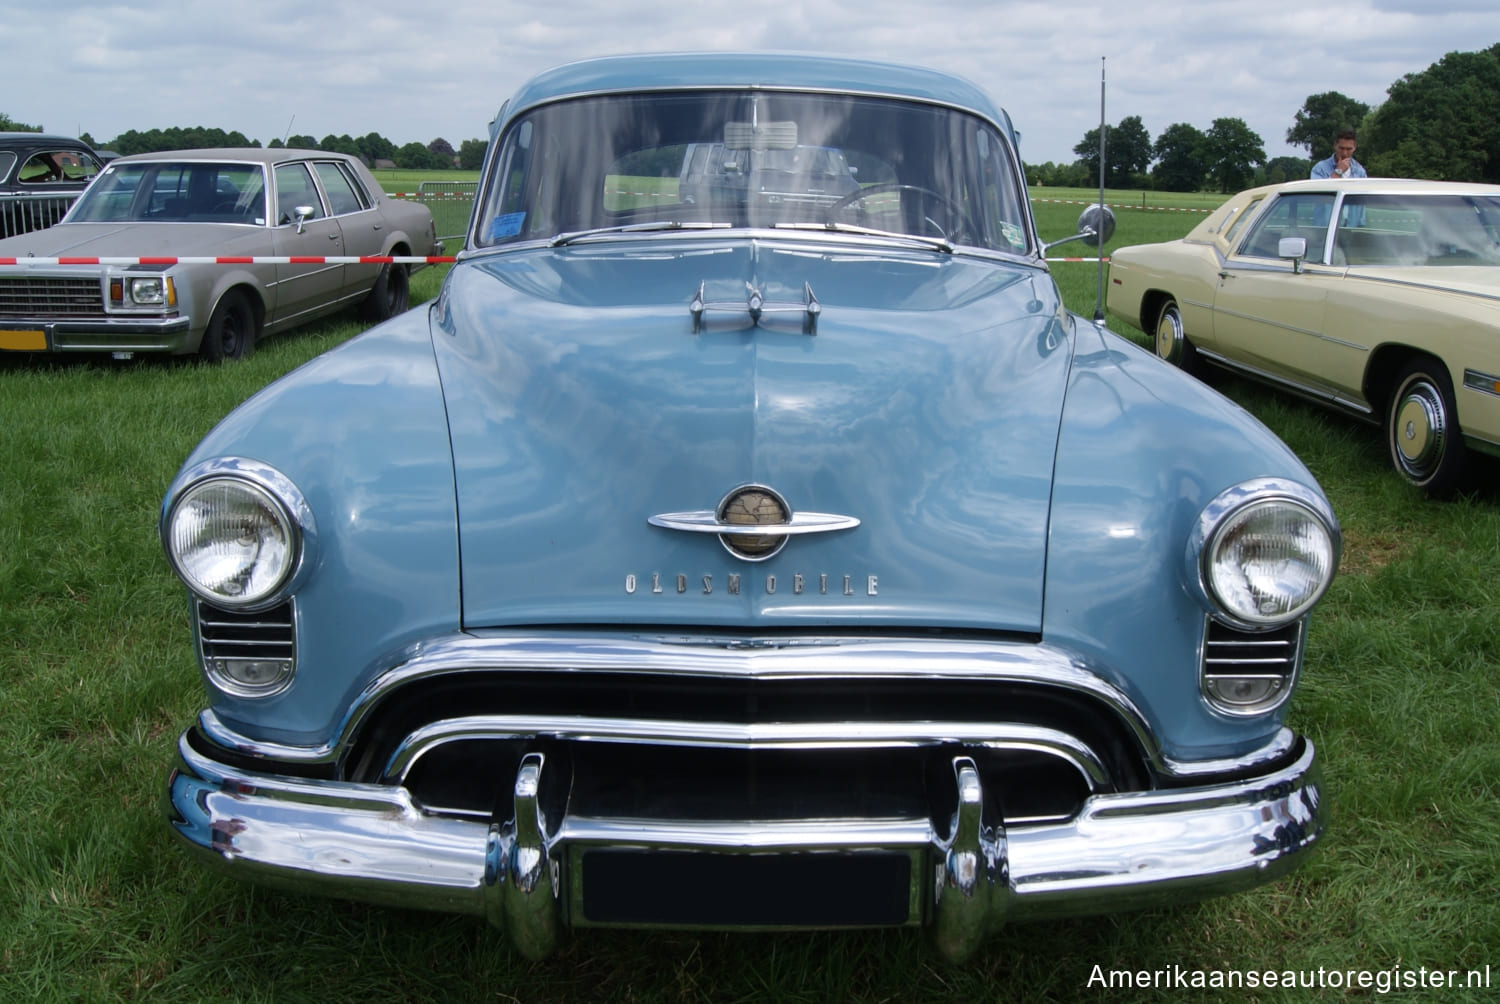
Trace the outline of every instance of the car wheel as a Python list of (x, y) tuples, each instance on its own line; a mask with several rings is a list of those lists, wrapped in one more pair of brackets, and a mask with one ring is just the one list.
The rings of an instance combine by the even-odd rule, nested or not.
[(1158, 316), (1154, 334), (1155, 351), (1160, 358), (1189, 373), (1196, 372), (1196, 351), (1186, 336), (1180, 310), (1175, 300), (1168, 299), (1162, 306)]
[(1388, 446), (1393, 464), (1402, 476), (1434, 498), (1446, 498), (1459, 488), (1467, 465), (1467, 449), (1458, 426), (1451, 380), (1442, 365), (1436, 359), (1420, 359), (1408, 365), (1397, 379), (1389, 404), (1386, 427)]
[(219, 362), (244, 358), (253, 351), (256, 336), (254, 312), (243, 295), (231, 292), (222, 298), (212, 314), (199, 347), (199, 355), (206, 361)]
[(406, 311), (409, 306), (409, 274), (405, 265), (389, 263), (383, 265), (375, 283), (361, 306), (361, 313), (364, 319), (377, 322), (388, 319)]

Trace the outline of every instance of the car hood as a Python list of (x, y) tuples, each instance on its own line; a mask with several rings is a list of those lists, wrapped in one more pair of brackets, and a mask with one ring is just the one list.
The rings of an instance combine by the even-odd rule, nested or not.
[[(509, 252), (460, 264), (451, 272), (434, 314), (434, 341), (455, 454), (464, 626), (617, 622), (747, 627), (880, 624), (1039, 632), (1053, 463), (1072, 345), (1071, 326), (1049, 274), (1034, 268), (954, 255), (840, 250), (776, 243), (653, 243)], [(858, 526), (793, 537), (769, 560), (749, 561), (730, 553), (717, 535), (654, 526), (652, 516), (713, 512), (732, 491), (747, 484), (769, 487), (794, 511), (857, 519)], [(747, 301), (752, 287), (766, 298), (759, 325), (752, 321)], [(812, 332), (804, 331), (808, 289), (820, 305)], [(708, 304), (697, 332), (689, 303), (699, 296)]]
[(0, 241), (0, 257), (108, 257), (113, 256), (160, 257), (220, 256), (231, 255), (247, 245), (269, 249), (270, 237), (267, 228), (240, 224), (161, 222), (160, 223), (64, 223)]

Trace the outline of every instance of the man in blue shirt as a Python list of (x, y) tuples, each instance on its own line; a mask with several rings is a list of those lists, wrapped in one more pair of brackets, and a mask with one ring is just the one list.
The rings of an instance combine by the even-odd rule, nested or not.
[(1314, 164), (1311, 170), (1310, 177), (1314, 179), (1337, 178), (1367, 178), (1366, 170), (1353, 157), (1356, 147), (1356, 135), (1354, 129), (1343, 129), (1338, 132), (1335, 139), (1333, 156)]

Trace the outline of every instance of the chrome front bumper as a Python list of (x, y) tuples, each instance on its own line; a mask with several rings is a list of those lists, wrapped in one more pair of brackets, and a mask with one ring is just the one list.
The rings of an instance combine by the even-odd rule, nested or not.
[[(987, 797), (973, 759), (959, 754), (952, 759), (952, 787), (926, 817), (754, 821), (596, 818), (567, 812), (568, 779), (538, 752), (525, 756), (492, 822), (424, 814), (402, 787), (310, 780), (231, 769), (194, 749), (185, 733), (166, 793), (172, 827), (188, 843), (239, 878), (370, 901), (485, 916), (531, 958), (548, 954), (568, 926), (652, 926), (735, 928), (924, 925), (942, 956), (961, 961), (1006, 920), (1106, 912), (1230, 892), (1266, 882), (1296, 867), (1322, 835), (1321, 779), (1310, 742), (1279, 766), (1253, 778), (1155, 792), (1091, 795), (1076, 818), (1063, 822), (1007, 826)], [(660, 903), (688, 903), (689, 917), (660, 915)], [(747, 896), (770, 904), (764, 909), (736, 905)]]

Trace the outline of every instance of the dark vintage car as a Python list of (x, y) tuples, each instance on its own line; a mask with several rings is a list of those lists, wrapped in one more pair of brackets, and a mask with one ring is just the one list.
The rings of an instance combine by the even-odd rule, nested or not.
[(102, 167), (103, 161), (85, 142), (75, 138), (29, 132), (0, 132), (0, 239), (51, 226), (61, 219), (73, 202)]
[[(434, 303), (376, 327), (267, 388), (223, 421), (188, 457), (162, 503), (161, 534), (171, 565), (185, 583), (209, 704), (182, 737), (168, 783), (170, 824), (185, 846), (233, 875), (293, 888), (487, 917), (531, 957), (548, 953), (568, 929), (593, 926), (773, 928), (926, 927), (943, 956), (964, 959), (1008, 919), (1104, 911), (1246, 888), (1288, 872), (1320, 841), (1325, 813), (1313, 746), (1283, 723), (1302, 669), (1308, 617), (1336, 571), (1341, 534), (1313, 476), (1273, 434), (1212, 390), (1063, 307), (1032, 220), (1010, 119), (970, 84), (941, 73), (848, 59), (716, 54), (611, 58), (563, 67), (531, 80), (496, 117), (469, 239)], [(678, 198), (670, 173), (692, 145), (842, 149), (868, 184), (836, 201), (756, 214)]]
[[(0, 351), (198, 354), (212, 361), (243, 357), (261, 335), (281, 332), (352, 305), (360, 305), (367, 319), (382, 320), (408, 308), (408, 263), (346, 261), (351, 258), (428, 257), (442, 254), (429, 210), (418, 203), (388, 198), (358, 157), (320, 151), (248, 148), (175, 151), (122, 157), (109, 162), (64, 220), (49, 229), (0, 241)], [(100, 260), (91, 264), (67, 263), (61, 258)]]

